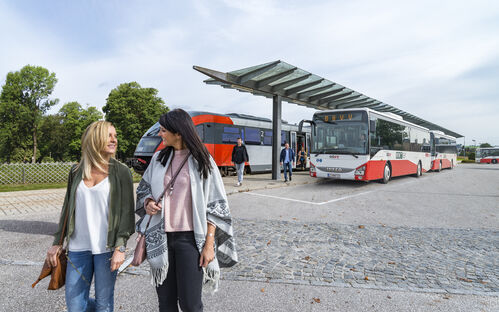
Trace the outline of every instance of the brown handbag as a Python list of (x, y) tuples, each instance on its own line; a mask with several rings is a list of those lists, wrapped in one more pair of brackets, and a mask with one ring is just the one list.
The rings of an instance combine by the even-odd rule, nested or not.
[[(65, 282), (66, 271), (67, 265), (67, 258), (66, 249), (61, 249), (57, 256), (57, 264), (54, 268), (49, 264), (47, 258), (45, 261), (40, 274), (37, 280), (31, 285), (33, 289), (37, 283), (46, 277), (50, 275), (51, 277), (48, 287), (48, 290), (56, 290), (64, 286)], [(64, 239), (69, 211), (68, 212), (65, 218), (64, 224), (62, 230), (59, 245), (63, 245)]]
[[(145, 260), (147, 256), (146, 249), (146, 237), (145, 233), (149, 226), (152, 216), (149, 216), (149, 220), (143, 233), (139, 233), (137, 239), (137, 243), (135, 248), (134, 255), (133, 259), (131, 263), (132, 266), (138, 266)], [(174, 184), (177, 177), (180, 171), (185, 164), (190, 154), (189, 152), (185, 158), (173, 177), (166, 186), (156, 202), (155, 201), (156, 205), (161, 201), (167, 189), (168, 189)], [(170, 192), (169, 194), (171, 194), (171, 190)]]

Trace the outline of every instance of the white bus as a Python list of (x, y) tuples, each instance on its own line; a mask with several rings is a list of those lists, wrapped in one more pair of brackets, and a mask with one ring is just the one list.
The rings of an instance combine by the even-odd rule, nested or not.
[(495, 164), (499, 162), (499, 147), (491, 147), (489, 148), (477, 148), (475, 156), (475, 162), (478, 163), (490, 163)]
[(417, 177), (431, 168), (430, 133), (428, 129), (405, 121), (400, 116), (389, 113), (382, 113), (365, 108), (315, 112), (311, 122), (312, 128), (312, 148), (310, 158), (310, 176), (318, 177), (364, 181), (379, 180), (386, 184), (393, 177), (412, 174)]
[(452, 169), (457, 163), (457, 151), (456, 138), (445, 134), (441, 131), (431, 130), (430, 133), (431, 157), (431, 170), (440, 172), (443, 169), (448, 168)]

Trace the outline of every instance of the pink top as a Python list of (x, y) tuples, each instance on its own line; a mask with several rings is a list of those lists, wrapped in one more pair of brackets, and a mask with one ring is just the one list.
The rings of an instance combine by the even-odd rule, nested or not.
[[(172, 194), (167, 196), (170, 191), (169, 189), (165, 195), (165, 205), (164, 209), (165, 217), (165, 232), (189, 231), (193, 231), (192, 200), (188, 161), (186, 162), (179, 173), (174, 184), (174, 188)], [(164, 182), (164, 186), (167, 185), (189, 152), (186, 148), (185, 150), (176, 150), (173, 160), (166, 171)]]

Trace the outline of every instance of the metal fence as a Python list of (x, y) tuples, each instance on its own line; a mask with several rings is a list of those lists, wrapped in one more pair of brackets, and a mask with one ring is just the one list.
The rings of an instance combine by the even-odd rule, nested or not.
[[(68, 174), (71, 167), (74, 163), (70, 162), (57, 162), (53, 163), (47, 163), (25, 164), (21, 163), (9, 164), (0, 164), (0, 184), (4, 185), (17, 184), (38, 184), (63, 183), (67, 182)], [(140, 179), (141, 176), (137, 174), (131, 169), (134, 180)]]

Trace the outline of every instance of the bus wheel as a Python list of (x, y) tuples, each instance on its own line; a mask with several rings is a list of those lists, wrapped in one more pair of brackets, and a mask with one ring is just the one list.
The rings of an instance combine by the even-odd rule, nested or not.
[(389, 164), (388, 161), (385, 165), (384, 169), (382, 182), (383, 184), (387, 184), (391, 177), (391, 169)]
[(492, 164), (496, 164), (497, 163), (497, 159), (492, 159), (491, 163), (492, 161)]
[(441, 172), (442, 168), (442, 164), (440, 160), (439, 163), (438, 167), (437, 172)]
[(414, 176), (418, 178), (422, 175), (422, 167), (421, 162), (418, 162), (417, 169), (417, 171)]

